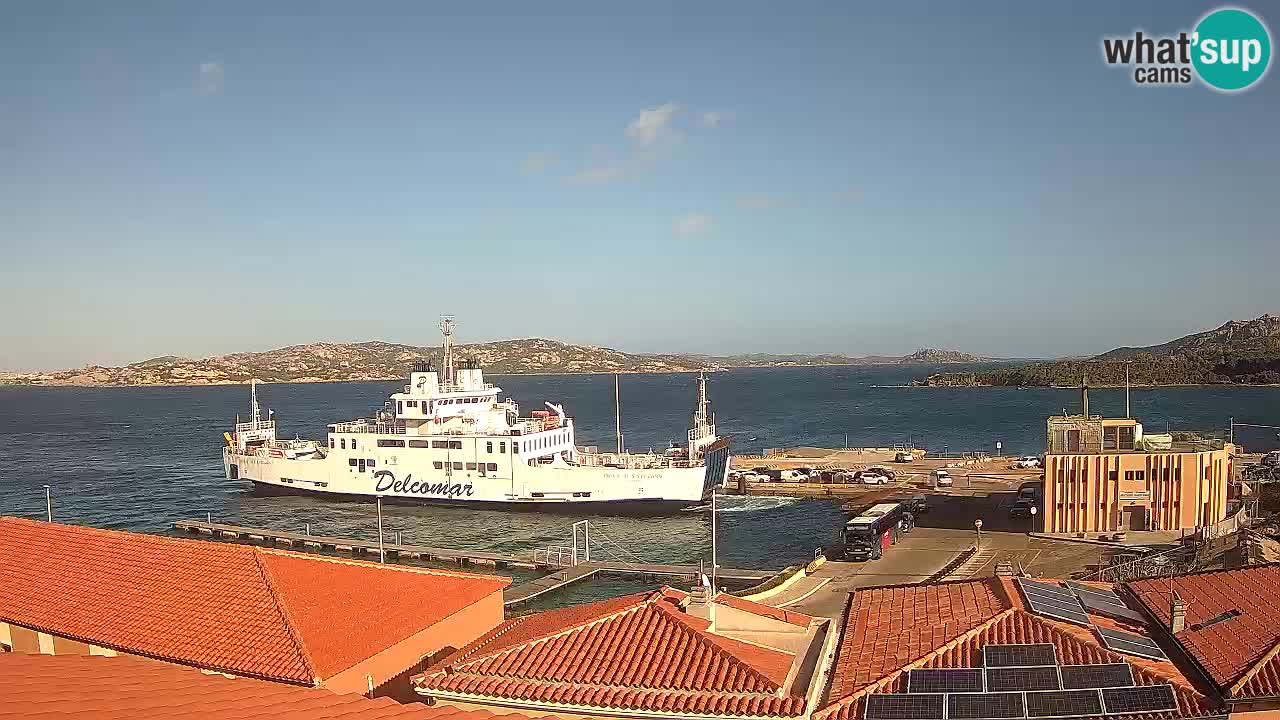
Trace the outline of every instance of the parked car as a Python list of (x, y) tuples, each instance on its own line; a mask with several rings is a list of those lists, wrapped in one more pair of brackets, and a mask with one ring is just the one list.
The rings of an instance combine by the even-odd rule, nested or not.
[(891, 482), (888, 476), (868, 470), (863, 470), (859, 477), (861, 483), (871, 485), (876, 485), (887, 484)]
[(1035, 501), (1028, 499), (1019, 499), (1011, 506), (1009, 515), (1011, 519), (1026, 518), (1030, 518), (1034, 515)]
[(875, 473), (886, 476), (890, 482), (894, 482), (896, 479), (896, 473), (894, 470), (880, 466), (867, 467), (866, 471)]
[(1014, 461), (1012, 468), (1015, 469), (1031, 469), (1041, 467), (1041, 462), (1039, 458), (1035, 456), (1023, 456)]
[(1034, 503), (1039, 500), (1040, 494), (1040, 489), (1038, 485), (1023, 486), (1019, 491), (1018, 498), (1019, 501), (1026, 500)]
[(954, 484), (954, 480), (947, 470), (943, 469), (935, 469), (930, 474), (933, 487), (952, 487)]
[(895, 462), (904, 463), (909, 463), (913, 462), (915, 458), (914, 453), (907, 451), (898, 451), (895, 456)]

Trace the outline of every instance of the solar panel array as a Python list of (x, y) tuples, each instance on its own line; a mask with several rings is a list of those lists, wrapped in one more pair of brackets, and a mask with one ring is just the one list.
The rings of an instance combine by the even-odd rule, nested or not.
[(1147, 620), (1141, 613), (1129, 608), (1117, 594), (1110, 590), (1068, 581), (1065, 584), (1073, 591), (1087, 611), (1116, 619), (1144, 624)]
[(1012, 691), (1033, 691), (1062, 689), (1057, 666), (1045, 666), (1043, 667), (1010, 667), (988, 668), (986, 672), (986, 688), (989, 692)]
[(985, 690), (983, 669), (916, 669), (908, 672), (908, 693), (981, 692)]
[(1161, 648), (1149, 638), (1139, 635), (1099, 627), (1097, 630), (1103, 641), (1104, 646), (1115, 651), (1158, 660), (1164, 660), (1168, 658)]
[(1061, 680), (1063, 689), (1068, 690), (1133, 686), (1134, 682), (1130, 666), (1126, 663), (1115, 664), (1062, 666), (1060, 670)]
[(1054, 645), (1049, 643), (1040, 644), (1018, 644), (988, 645), (983, 648), (985, 666), (989, 668), (994, 667), (1015, 667), (1057, 665), (1056, 651)]
[[(1093, 665), (1058, 665), (1053, 644), (1021, 644), (1017, 645), (989, 645), (983, 648), (984, 668), (914, 669), (907, 673), (907, 693), (897, 694), (873, 694), (868, 696), (863, 714), (866, 720), (1048, 720), (1159, 712), (1177, 709), (1176, 699), (1171, 685), (1135, 686), (1132, 668), (1128, 663)], [(1129, 635), (1107, 630), (1112, 635)]]
[(1085, 626), (1092, 627), (1092, 623), (1076, 595), (1073, 591), (1055, 584), (1034, 581), (1018, 578), (1017, 580), (1029, 607), (1034, 612), (1044, 616)]

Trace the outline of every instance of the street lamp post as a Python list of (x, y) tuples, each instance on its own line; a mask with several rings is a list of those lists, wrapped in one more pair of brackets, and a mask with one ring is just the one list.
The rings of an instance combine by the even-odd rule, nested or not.
[(379, 494), (377, 498), (378, 539), (380, 562), (385, 563), (385, 552), (383, 542), (383, 530), (382, 507), (382, 499)]

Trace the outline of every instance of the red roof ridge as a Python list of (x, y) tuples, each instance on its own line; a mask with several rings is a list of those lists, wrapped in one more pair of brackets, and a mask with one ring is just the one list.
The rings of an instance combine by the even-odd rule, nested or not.
[[(684, 710), (673, 708), (670, 712), (692, 712), (699, 715), (736, 716), (778, 716), (793, 717), (803, 714), (805, 698), (758, 692), (721, 690), (712, 691), (696, 689), (624, 687), (605, 684), (517, 678), (504, 680), (502, 695), (464, 690), (433, 690), (432, 693), (463, 698), (481, 698), (520, 702), (512, 697), (515, 688), (535, 688), (545, 691), (534, 694), (537, 705), (569, 709), (582, 708), (645, 708), (650, 700), (660, 698), (668, 701), (675, 698), (704, 701), (712, 697), (721, 702), (734, 699), (771, 701), (767, 709), (762, 707), (763, 712), (726, 712), (702, 711), (690, 708)], [(577, 691), (579, 695), (596, 696), (602, 693), (609, 697), (598, 703), (590, 702), (559, 701), (553, 698), (564, 696), (563, 690)]]
[(1231, 696), (1236, 696), (1244, 686), (1248, 684), (1265, 666), (1274, 660), (1280, 653), (1280, 641), (1278, 641), (1234, 683), (1229, 688)]
[(644, 606), (653, 594), (661, 594), (661, 591), (649, 592), (647, 591), (613, 599), (619, 600), (629, 597), (634, 599), (633, 603), (604, 614), (587, 617), (579, 621), (531, 636), (520, 643), (485, 652), (484, 647), (490, 644), (534, 618), (538, 617), (538, 613), (522, 616), (506, 621), (462, 648), (437, 662), (425, 670), (423, 674), (435, 674), (444, 668), (460, 666), (511, 652), (520, 647), (555, 638), (585, 627), (620, 616)]
[(253, 559), (256, 566), (261, 574), (265, 585), (294, 649), (311, 678), (312, 684), (319, 686), (321, 681), (316, 664), (307, 649), (306, 644), (292, 619), (285, 600), (279, 591), (272, 573), (262, 560), (260, 548), (254, 548)]
[(676, 622), (677, 626), (690, 636), (708, 645), (713, 652), (721, 656), (732, 666), (738, 666), (765, 684), (774, 688), (774, 692), (782, 693), (784, 683), (778, 683), (750, 664), (745, 662), (724, 645), (739, 642), (775, 652), (794, 656), (794, 654), (759, 644), (719, 636), (707, 630), (696, 629), (687, 621), (692, 616), (663, 602), (654, 602), (655, 607)]

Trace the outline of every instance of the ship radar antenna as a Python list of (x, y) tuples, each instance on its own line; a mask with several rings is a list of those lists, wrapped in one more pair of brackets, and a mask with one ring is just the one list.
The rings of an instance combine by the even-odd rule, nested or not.
[(261, 415), (259, 403), (257, 397), (257, 392), (256, 388), (259, 381), (255, 378), (251, 378), (251, 421), (254, 425), (255, 430), (260, 420)]
[(443, 381), (451, 386), (454, 382), (454, 360), (453, 339), (454, 319), (453, 315), (447, 314), (441, 316), (440, 327), (443, 337), (443, 358), (442, 365)]

